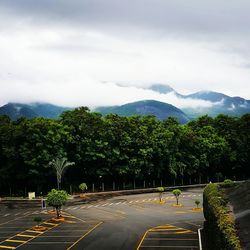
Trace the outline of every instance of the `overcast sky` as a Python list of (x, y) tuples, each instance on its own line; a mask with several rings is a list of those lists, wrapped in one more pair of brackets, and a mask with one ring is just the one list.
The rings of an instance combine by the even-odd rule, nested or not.
[(162, 100), (180, 107), (188, 105), (211, 105), (208, 103), (188, 100), (182, 101), (172, 94), (165, 96), (143, 89), (153, 83), (159, 83), (168, 84), (182, 94), (203, 90), (212, 90), (235, 96), (241, 96), (250, 100), (250, 0), (125, 0), (0, 0), (0, 106), (10, 101), (25, 102), (43, 101), (66, 106), (77, 106), (81, 105), (94, 106), (120, 104), (137, 100), (148, 99)]

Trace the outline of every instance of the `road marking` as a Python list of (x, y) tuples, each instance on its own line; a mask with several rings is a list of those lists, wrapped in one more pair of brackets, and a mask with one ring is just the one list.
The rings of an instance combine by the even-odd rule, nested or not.
[(90, 233), (96, 228), (104, 222), (100, 222), (97, 224), (87, 232), (75, 242), (73, 242), (75, 243), (66, 249), (69, 250), (73, 247), (86, 236)]
[(26, 232), (34, 233), (43, 234), (43, 232), (31, 230), (26, 230)]
[(138, 246), (136, 250), (139, 250), (148, 232), (148, 229), (144, 234), (140, 241)]
[(17, 249), (15, 247), (3, 245), (0, 245), (0, 248), (9, 249)]
[[(190, 235), (195, 235), (196, 233), (192, 231), (169, 224), (166, 224), (148, 229), (143, 236), (137, 248), (137, 250), (143, 249), (144, 248), (153, 249), (157, 248), (172, 249), (198, 249), (198, 243), (196, 246), (197, 239)], [(183, 238), (179, 238), (179, 236), (177, 236), (182, 234), (186, 234), (187, 237)], [(166, 245), (169, 243), (171, 244), (171, 241), (172, 241), (174, 245), (179, 241), (179, 245), (178, 243), (177, 246), (170, 245)], [(187, 246), (189, 245), (184, 243), (189, 242), (190, 242), (192, 246)], [(192, 238), (188, 238), (189, 235)], [(151, 244), (155, 242), (156, 240), (155, 244)], [(161, 242), (156, 242), (159, 241)]]
[(23, 243), (27, 241), (19, 240), (14, 240), (8, 239), (10, 240), (6, 240), (6, 242), (10, 242)]
[(16, 236), (22, 237), (33, 238), (37, 236), (32, 235), (22, 234), (18, 234)]
[(55, 226), (59, 224), (48, 222), (43, 222), (42, 224), (50, 225)]

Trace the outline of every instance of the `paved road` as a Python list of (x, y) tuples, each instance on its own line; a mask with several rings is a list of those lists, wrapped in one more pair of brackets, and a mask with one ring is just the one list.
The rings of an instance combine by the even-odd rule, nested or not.
[[(81, 204), (74, 206), (63, 208), (64, 217), (64, 221), (57, 221), (50, 219), (55, 216), (45, 211), (42, 212), (36, 209), (23, 210), (17, 209), (0, 209), (0, 249), (18, 249), (29, 250), (33, 249), (37, 250), (82, 249), (86, 250), (117, 249), (128, 250), (135, 249), (139, 250), (146, 249), (150, 250), (157, 249), (198, 249), (198, 242), (197, 229), (203, 226), (203, 216), (202, 212), (195, 212), (191, 209), (195, 206), (194, 202), (197, 198), (202, 202), (202, 189), (195, 189), (183, 192), (179, 200), (183, 206), (179, 207), (172, 206), (175, 202), (175, 198), (169, 193), (164, 194), (163, 204), (159, 203), (158, 193), (121, 196), (89, 204)], [(35, 228), (36, 223), (32, 220), (36, 216), (40, 216), (43, 220), (39, 229)]]

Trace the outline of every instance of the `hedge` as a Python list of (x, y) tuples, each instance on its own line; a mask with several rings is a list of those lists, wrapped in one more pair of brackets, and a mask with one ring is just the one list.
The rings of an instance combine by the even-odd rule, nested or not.
[(235, 223), (234, 219), (230, 213), (229, 209), (227, 206), (227, 201), (224, 196), (223, 192), (218, 185), (212, 183), (207, 185), (205, 189), (204, 188), (203, 198), (204, 216), (206, 220), (204, 224), (205, 240), (205, 244), (207, 245), (207, 249), (220, 250), (241, 250), (240, 242), (236, 232)]

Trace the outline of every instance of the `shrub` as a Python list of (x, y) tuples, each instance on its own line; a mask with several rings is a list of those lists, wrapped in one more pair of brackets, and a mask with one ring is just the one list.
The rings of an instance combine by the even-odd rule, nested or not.
[(223, 183), (220, 185), (223, 187), (231, 187), (235, 185), (236, 183), (230, 179), (225, 179)]
[(47, 198), (48, 205), (53, 206), (56, 210), (57, 214), (57, 218), (61, 217), (60, 216), (60, 212), (61, 206), (65, 204), (68, 198), (68, 195), (66, 191), (63, 190), (59, 190), (53, 189), (48, 193)]
[(88, 189), (87, 184), (86, 183), (82, 183), (79, 185), (79, 189), (83, 192)]
[(200, 203), (200, 201), (199, 200), (195, 200), (195, 204), (197, 205), (197, 209), (199, 207)]
[(42, 221), (42, 218), (40, 217), (34, 217), (33, 220), (38, 223)]
[(162, 194), (165, 190), (164, 187), (158, 187), (157, 190), (159, 193), (159, 199), (161, 203), (162, 201)]
[(204, 216), (206, 220), (204, 226), (205, 236), (207, 244), (208, 249), (219, 250), (241, 250), (239, 239), (236, 234), (235, 223), (231, 216), (230, 217), (230, 212), (227, 206), (227, 202), (222, 191), (220, 190), (218, 185), (214, 184), (208, 184), (204, 190), (203, 198)]
[(172, 192), (174, 195), (176, 199), (176, 204), (179, 205), (179, 197), (181, 193), (181, 190), (179, 189), (174, 189)]

